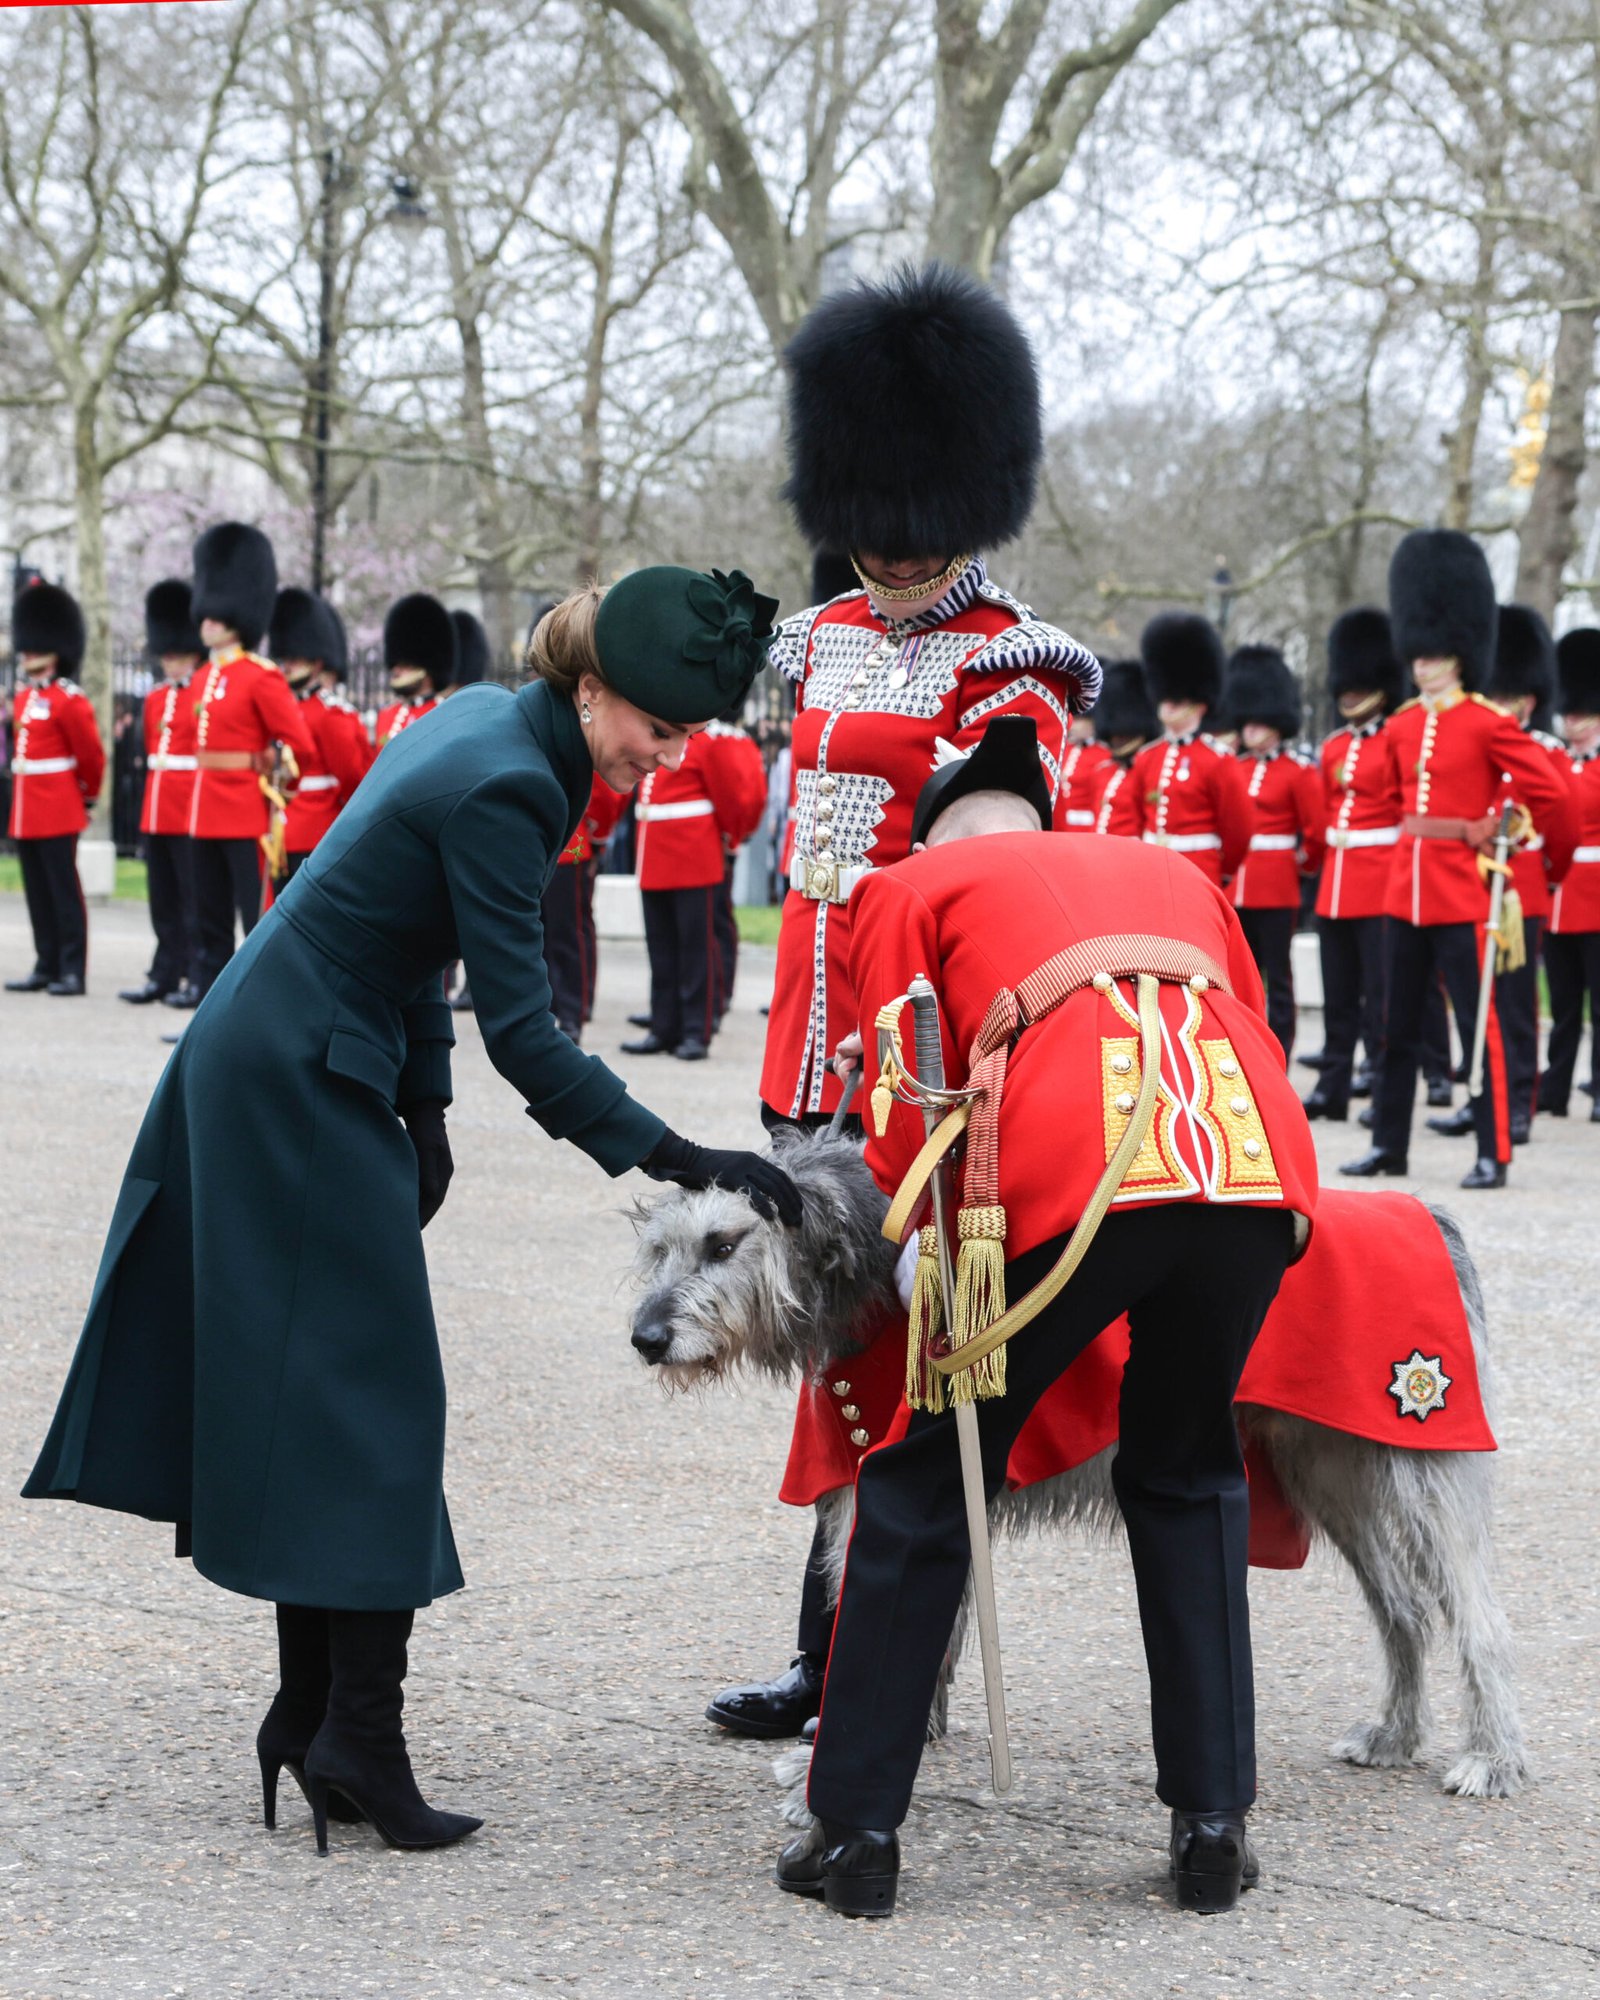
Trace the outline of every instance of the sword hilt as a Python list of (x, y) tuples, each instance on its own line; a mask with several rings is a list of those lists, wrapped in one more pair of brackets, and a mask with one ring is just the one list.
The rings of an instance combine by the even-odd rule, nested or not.
[(908, 994), (913, 1013), (914, 1034), (913, 1038), (918, 1081), (941, 1090), (945, 1083), (941, 1030), (937, 997), (930, 982), (920, 973), (909, 983)]

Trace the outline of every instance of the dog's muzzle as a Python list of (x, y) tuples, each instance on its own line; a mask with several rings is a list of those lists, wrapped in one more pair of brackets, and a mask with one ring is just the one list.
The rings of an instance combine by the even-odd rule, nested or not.
[(644, 1313), (635, 1321), (631, 1337), (632, 1345), (644, 1360), (651, 1365), (659, 1365), (666, 1360), (672, 1347), (673, 1335), (670, 1321)]

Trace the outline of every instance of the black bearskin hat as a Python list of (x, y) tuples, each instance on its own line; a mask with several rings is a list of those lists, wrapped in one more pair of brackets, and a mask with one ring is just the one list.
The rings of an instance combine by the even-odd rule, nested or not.
[(335, 642), (335, 653), (323, 662), (324, 667), (333, 672), (336, 678), (342, 682), (348, 680), (349, 668), (349, 650), (347, 633), (341, 616), (331, 604), (323, 600), (331, 625), (332, 636)]
[(1409, 666), (1420, 658), (1454, 658), (1459, 662), (1463, 687), (1481, 689), (1494, 659), (1498, 612), (1493, 583), (1484, 553), (1470, 537), (1456, 530), (1415, 530), (1404, 537), (1394, 552), (1389, 571), (1389, 595), (1394, 643), (1400, 659)]
[(144, 613), (147, 654), (155, 661), (166, 655), (202, 655), (206, 650), (193, 614), (191, 585), (184, 579), (170, 578), (157, 583), (145, 594)]
[(457, 663), (453, 684), (459, 688), (486, 680), (490, 661), (490, 647), (486, 629), (475, 615), (460, 608), (449, 613), (455, 629), (457, 644)]
[(424, 593), (414, 593), (397, 600), (386, 614), (383, 631), (383, 652), (385, 669), (420, 668), (428, 675), (436, 689), (453, 686), (457, 676), (457, 633), (449, 612), (436, 598)]
[(1153, 739), (1161, 733), (1160, 723), (1149, 698), (1142, 661), (1136, 659), (1120, 659), (1104, 662), (1102, 689), (1091, 714), (1097, 738), (1104, 743), (1117, 738)]
[(1278, 648), (1264, 645), (1248, 645), (1238, 648), (1228, 661), (1223, 702), (1233, 727), (1255, 722), (1275, 729), (1284, 740), (1292, 742), (1300, 736), (1303, 717), (1303, 699), (1298, 682)]
[(233, 629), (246, 650), (258, 645), (270, 624), (277, 593), (277, 573), (272, 543), (258, 528), (235, 522), (224, 522), (205, 531), (196, 541), (193, 553), (194, 580), (191, 612), (197, 625), (210, 618)]
[(274, 661), (300, 660), (337, 668), (343, 651), (342, 636), (330, 605), (308, 590), (291, 586), (278, 594), (269, 630), (268, 652)]
[(55, 655), (58, 673), (71, 676), (82, 663), (86, 642), (86, 628), (82, 611), (75, 598), (61, 587), (41, 581), (27, 586), (14, 599), (12, 615), (12, 644), (15, 654)]
[(1568, 632), (1558, 641), (1557, 654), (1560, 687), (1559, 704), (1562, 713), (1587, 715), (1600, 714), (1600, 627), (1582, 627)]
[(1407, 675), (1395, 652), (1389, 615), (1378, 607), (1358, 607), (1344, 613), (1334, 621), (1327, 638), (1327, 674), (1329, 695), (1336, 700), (1343, 695), (1382, 694), (1386, 711), (1401, 701)]
[(1500, 606), (1495, 654), (1484, 690), (1491, 697), (1504, 698), (1532, 695), (1542, 707), (1554, 696), (1556, 680), (1556, 657), (1554, 640), (1543, 616), (1533, 607), (1514, 603)]
[(1173, 612), (1158, 614), (1145, 626), (1139, 645), (1151, 704), (1192, 701), (1205, 704), (1210, 711), (1220, 709), (1225, 658), (1221, 639), (1215, 628), (1200, 615)]
[(822, 300), (807, 316), (787, 348), (789, 478), (783, 492), (806, 539), (816, 548), (870, 552), (893, 560), (977, 552), (1017, 536), (1031, 511), (1042, 450), (1040, 395), (1035, 362), (1025, 335), (1000, 297), (970, 275), (937, 262), (919, 269), (905, 265), (881, 284), (859, 283)]
[(827, 603), (840, 596), (861, 591), (862, 585), (848, 556), (825, 550), (816, 552), (813, 557), (810, 602), (814, 605)]

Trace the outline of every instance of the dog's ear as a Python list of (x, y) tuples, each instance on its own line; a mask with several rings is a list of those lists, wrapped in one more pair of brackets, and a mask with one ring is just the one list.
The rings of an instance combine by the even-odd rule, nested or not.
[(797, 1147), (811, 1145), (814, 1135), (803, 1127), (785, 1122), (770, 1129), (768, 1135), (768, 1150), (774, 1158), (781, 1159)]

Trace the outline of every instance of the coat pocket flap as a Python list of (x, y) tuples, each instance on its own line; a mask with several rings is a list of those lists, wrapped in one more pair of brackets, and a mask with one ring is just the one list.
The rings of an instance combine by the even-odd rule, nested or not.
[(396, 1094), (401, 1065), (394, 1057), (363, 1037), (341, 1030), (335, 1030), (330, 1036), (326, 1060), (328, 1070), (376, 1089), (393, 1103)]

